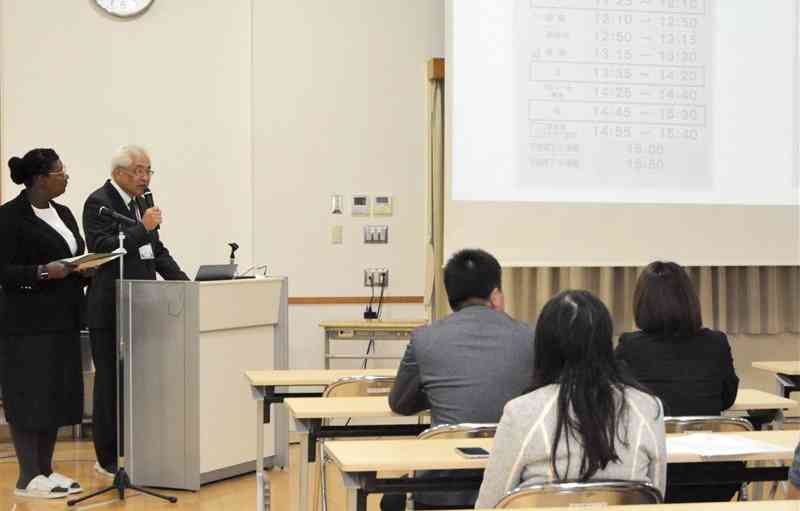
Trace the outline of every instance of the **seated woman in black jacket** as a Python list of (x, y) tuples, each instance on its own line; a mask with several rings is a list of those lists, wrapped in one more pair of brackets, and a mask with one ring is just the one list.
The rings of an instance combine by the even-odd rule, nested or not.
[[(628, 366), (638, 380), (662, 400), (666, 416), (719, 415), (733, 404), (736, 398), (739, 380), (735, 372), (729, 342), (724, 332), (703, 328), (698, 296), (686, 271), (676, 263), (659, 261), (649, 264), (639, 277), (634, 295), (634, 318), (639, 331), (621, 334), (615, 355)], [(668, 469), (666, 502), (684, 502), (730, 500), (737, 489), (736, 485), (689, 487), (673, 487), (669, 482), (679, 477), (682, 481), (693, 470), (715, 470), (712, 465), (672, 464)]]

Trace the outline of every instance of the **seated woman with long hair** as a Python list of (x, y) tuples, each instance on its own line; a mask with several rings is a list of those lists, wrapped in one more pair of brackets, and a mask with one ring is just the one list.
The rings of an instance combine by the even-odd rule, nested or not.
[(604, 304), (588, 291), (565, 291), (551, 299), (544, 307), (536, 325), (534, 357), (534, 390), (507, 403), (495, 437), (494, 447), (485, 472), (476, 508), (492, 508), (508, 492), (523, 484), (604, 479), (645, 481), (655, 485), (663, 494), (666, 478), (666, 452), (663, 413), (660, 401), (646, 391), (618, 365), (613, 355), (611, 318)]

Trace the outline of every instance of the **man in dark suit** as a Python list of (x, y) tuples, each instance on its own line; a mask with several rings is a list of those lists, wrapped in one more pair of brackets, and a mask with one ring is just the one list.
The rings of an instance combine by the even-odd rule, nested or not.
[[(124, 148), (113, 158), (111, 178), (101, 187), (90, 195), (85, 204), (83, 214), (83, 225), (89, 252), (106, 253), (118, 248), (118, 226), (115, 221), (99, 214), (100, 207), (104, 207), (137, 221), (134, 226), (122, 226), (125, 236), (124, 247), (127, 253), (124, 259), (124, 279), (155, 280), (157, 273), (166, 280), (189, 280), (161, 241), (157, 229), (162, 220), (162, 213), (158, 207), (147, 208), (142, 198), (153, 172), (148, 154), (141, 147), (129, 146)], [(116, 262), (101, 266), (89, 288), (88, 297), (88, 319), (93, 357), (96, 371), (94, 390), (94, 442), (98, 462), (95, 468), (98, 472), (113, 475), (117, 468), (116, 375), (117, 349), (115, 281), (119, 279), (119, 267)]]
[[(444, 281), (449, 303), (454, 312), (443, 319), (414, 331), (398, 370), (397, 378), (389, 397), (390, 407), (397, 413), (409, 415), (430, 408), (433, 425), (467, 423), (498, 423), (507, 402), (529, 391), (532, 387), (534, 348), (534, 332), (527, 324), (514, 320), (504, 312), (504, 298), (501, 289), (501, 268), (496, 259), (484, 250), (461, 250), (452, 256), (445, 267)], [(429, 493), (415, 495), (415, 502), (419, 508), (448, 506), (473, 507), (477, 492), (439, 494)], [(390, 496), (382, 504), (383, 509), (396, 509), (402, 502)]]

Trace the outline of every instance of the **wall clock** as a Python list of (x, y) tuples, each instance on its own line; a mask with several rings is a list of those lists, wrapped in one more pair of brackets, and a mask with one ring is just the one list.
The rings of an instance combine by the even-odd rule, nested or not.
[(95, 0), (98, 6), (110, 14), (119, 17), (131, 17), (139, 15), (148, 9), (154, 0)]

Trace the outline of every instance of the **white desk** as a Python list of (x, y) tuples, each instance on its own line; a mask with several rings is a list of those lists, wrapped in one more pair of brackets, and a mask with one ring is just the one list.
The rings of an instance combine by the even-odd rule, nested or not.
[(324, 368), (329, 370), (331, 359), (380, 359), (399, 360), (397, 356), (363, 355), (337, 355), (332, 353), (331, 348), (332, 341), (351, 341), (366, 340), (374, 346), (375, 341), (408, 341), (413, 330), (427, 323), (422, 320), (396, 321), (366, 320), (362, 321), (326, 321), (319, 324), (324, 330), (325, 334), (324, 355)]
[(800, 375), (800, 360), (796, 360), (794, 361), (757, 361), (752, 363), (752, 367), (760, 369), (770, 371), (770, 372), (786, 374), (796, 376)]
[[(318, 391), (314, 392), (292, 393), (291, 389), (326, 386), (343, 377), (356, 376), (384, 376), (393, 377), (396, 373), (396, 369), (371, 369), (367, 370), (261, 370), (245, 371), (245, 377), (250, 385), (252, 396), (256, 401), (256, 452), (264, 452), (264, 423), (270, 423), (270, 405), (283, 403), (284, 399), (291, 397), (318, 397), (322, 394)], [(285, 431), (275, 433), (275, 466), (286, 467), (288, 463), (288, 425)], [(263, 456), (258, 456), (257, 461), (257, 495), (256, 510), (262, 511), (266, 508)], [(307, 494), (302, 493), (300, 510), (306, 509), (305, 502)]]
[[(495, 439), (448, 439), (444, 440), (385, 440), (353, 442), (333, 441), (325, 443), (325, 449), (329, 458), (334, 461), (342, 472), (348, 492), (348, 509), (352, 511), (366, 511), (366, 497), (370, 493), (381, 493), (388, 488), (405, 492), (417, 491), (420, 481), (412, 477), (397, 479), (382, 479), (377, 476), (378, 472), (412, 472), (420, 470), (484, 469), (488, 459), (465, 459), (455, 452), (455, 447), (481, 447), (491, 452)], [(795, 448), (800, 440), (800, 431), (762, 431), (745, 433), (717, 433), (713, 435), (732, 435), (749, 438), (781, 446), (781, 452), (759, 453), (737, 457), (735, 461), (782, 461), (791, 459)], [(452, 483), (480, 487), (481, 478), (464, 476), (441, 479), (441, 488), (432, 488), (430, 480), (426, 482), (428, 490), (446, 490)], [(668, 453), (668, 463), (690, 463), (714, 461), (687, 453), (672, 454)], [(781, 474), (775, 478), (785, 477), (789, 468), (743, 468), (743, 474), (751, 474), (757, 471)]]
[(778, 394), (788, 398), (792, 392), (800, 391), (800, 361), (796, 360), (794, 361), (758, 361), (752, 363), (753, 367), (775, 373), (777, 385)]
[[(391, 411), (386, 396), (369, 397), (325, 398), (289, 398), (284, 401), (296, 430), (307, 434), (302, 436), (301, 445), (300, 480), (298, 502), (304, 502), (304, 497), (307, 493), (308, 470), (309, 464), (315, 462), (317, 441), (322, 438), (394, 436), (415, 436), (429, 426), (427, 425), (412, 424), (373, 426), (326, 426), (322, 423), (327, 420), (354, 418), (369, 418), (376, 419), (399, 416)], [(788, 409), (797, 407), (797, 402), (755, 389), (739, 389), (736, 401), (729, 411), (777, 410)]]

